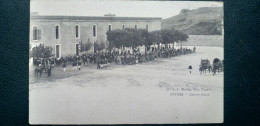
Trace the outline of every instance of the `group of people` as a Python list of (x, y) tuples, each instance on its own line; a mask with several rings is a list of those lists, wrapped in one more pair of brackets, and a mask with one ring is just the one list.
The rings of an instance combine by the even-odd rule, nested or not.
[(119, 51), (114, 51), (103, 53), (105, 52), (99, 53), (89, 54), (85, 54), (72, 56), (68, 55), (67, 57), (56, 58), (34, 59), (32, 63), (36, 66), (44, 66), (42, 67), (48, 66), (53, 68), (55, 66), (62, 66), (64, 73), (66, 70), (67, 65), (72, 65), (74, 71), (75, 70), (79, 70), (81, 69), (81, 65), (84, 64), (85, 66), (89, 64), (97, 64), (97, 69), (100, 69), (104, 67), (104, 66), (108, 67), (113, 62), (118, 65), (131, 65), (135, 64), (138, 65), (138, 64), (150, 61), (155, 61), (159, 58), (170, 58), (175, 56), (182, 55), (190, 54), (194, 52), (195, 52), (196, 48), (194, 47), (192, 52), (192, 49), (184, 48), (175, 49), (173, 48), (168, 48), (154, 49), (150, 51), (149, 52), (148, 50), (146, 54), (141, 54), (140, 51), (133, 51), (132, 54), (129, 50), (127, 51), (123, 51), (119, 53)]

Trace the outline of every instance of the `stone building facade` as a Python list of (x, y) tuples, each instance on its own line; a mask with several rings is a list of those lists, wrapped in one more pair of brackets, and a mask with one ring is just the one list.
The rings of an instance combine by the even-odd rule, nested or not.
[[(31, 15), (30, 22), (30, 44), (31, 48), (41, 43), (45, 45), (53, 47), (53, 52), (57, 58), (70, 55), (74, 55), (78, 54), (78, 50), (79, 42), (84, 42), (82, 43), (91, 42), (98, 42), (100, 41), (107, 42), (107, 38), (106, 33), (108, 30), (128, 28), (147, 29), (148, 31), (161, 30), (161, 18), (153, 17), (126, 17), (106, 16), (102, 17), (84, 16), (49, 16)], [(93, 46), (90, 52), (94, 52)]]

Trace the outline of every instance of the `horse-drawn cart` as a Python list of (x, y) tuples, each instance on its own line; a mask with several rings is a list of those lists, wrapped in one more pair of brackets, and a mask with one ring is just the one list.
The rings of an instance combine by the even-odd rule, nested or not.
[(211, 65), (209, 60), (207, 59), (201, 59), (200, 68), (199, 68), (201, 75), (204, 71), (205, 74), (207, 69), (208, 71), (209, 69), (209, 73), (211, 69)]
[(37, 66), (34, 71), (35, 71), (36, 78), (37, 76), (38, 78), (38, 73), (41, 78), (42, 74), (44, 69), (46, 71), (48, 76), (51, 76), (51, 66), (45, 66), (39, 65), (41, 66)]
[(220, 59), (216, 58), (213, 60), (213, 75), (215, 75), (218, 70), (218, 74), (221, 70), (222, 72), (224, 68), (223, 63), (224, 61), (223, 60), (221, 61)]

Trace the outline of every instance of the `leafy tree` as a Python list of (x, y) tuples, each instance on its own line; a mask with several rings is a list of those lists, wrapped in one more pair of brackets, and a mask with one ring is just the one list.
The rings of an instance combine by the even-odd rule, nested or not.
[(89, 38), (86, 44), (85, 42), (84, 49), (85, 51), (89, 51), (92, 47), (93, 45), (89, 40)]
[(112, 42), (108, 41), (109, 42), (108, 47), (107, 47), (110, 52), (112, 51), (110, 50), (112, 50), (114, 46)]
[(89, 38), (87, 42), (88, 43), (79, 42), (80, 48), (80, 52), (82, 52), (89, 51), (91, 48), (93, 44), (89, 41)]
[(161, 29), (162, 42), (163, 44), (167, 44), (172, 43), (177, 40), (176, 39), (176, 38), (174, 34), (176, 31), (171, 29), (163, 29), (162, 31)]
[(80, 43), (79, 41), (79, 45), (80, 47), (79, 52), (84, 52), (85, 50), (85, 44), (81, 41)]
[(145, 41), (145, 45), (149, 46), (155, 44), (157, 44), (159, 47), (159, 45), (162, 41), (162, 36), (160, 31), (158, 30), (156, 31), (149, 32), (147, 36)]
[(48, 58), (52, 56), (53, 56), (52, 51), (53, 49), (52, 48), (48, 46), (44, 46), (44, 44), (39, 44), (41, 45), (34, 47), (32, 50), (32, 54), (31, 52), (32, 56), (32, 57), (39, 58)]
[(126, 47), (130, 47), (134, 48), (143, 45), (144, 41), (144, 37), (146, 32), (146, 30), (141, 29), (125, 28), (127, 29), (122, 29), (112, 30), (107, 32), (107, 40), (109, 41), (110, 45), (112, 45), (117, 48)]
[(95, 41), (97, 42), (94, 42), (94, 52), (103, 50), (105, 47), (105, 43), (103, 41), (99, 42)]
[(126, 44), (124, 42), (127, 38), (127, 31), (118, 29), (114, 30), (112, 30), (107, 32), (106, 35), (107, 33), (107, 39), (111, 45), (112, 44), (114, 47), (118, 48), (122, 48), (121, 47)]
[(144, 41), (146, 36), (147, 36), (148, 32), (147, 30), (141, 29), (126, 29), (128, 32), (128, 41), (127, 45), (128, 43), (127, 47), (131, 47), (133, 48), (144, 45)]
[(164, 44), (168, 44), (181, 41), (186, 41), (188, 39), (188, 35), (184, 33), (177, 30), (171, 29), (163, 29), (162, 31), (161, 29), (162, 43)]
[(180, 41), (186, 41), (188, 37), (188, 35), (176, 30), (172, 29), (165, 29), (149, 32), (147, 30), (141, 29), (125, 28), (127, 29), (122, 29), (112, 30), (107, 32), (107, 40), (108, 40), (110, 44), (109, 45), (117, 48), (126, 47), (130, 47), (134, 48), (140, 46), (145, 45), (145, 47), (150, 47), (150, 45), (156, 44), (159, 46), (160, 43), (167, 44)]

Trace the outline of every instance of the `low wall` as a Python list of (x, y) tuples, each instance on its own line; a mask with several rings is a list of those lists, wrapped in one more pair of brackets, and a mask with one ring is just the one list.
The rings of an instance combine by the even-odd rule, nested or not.
[[(216, 46), (223, 47), (224, 45), (224, 39), (223, 35), (189, 35), (189, 37), (187, 41), (182, 42), (182, 45), (185, 46)], [(180, 45), (180, 44), (181, 43), (177, 44)]]

